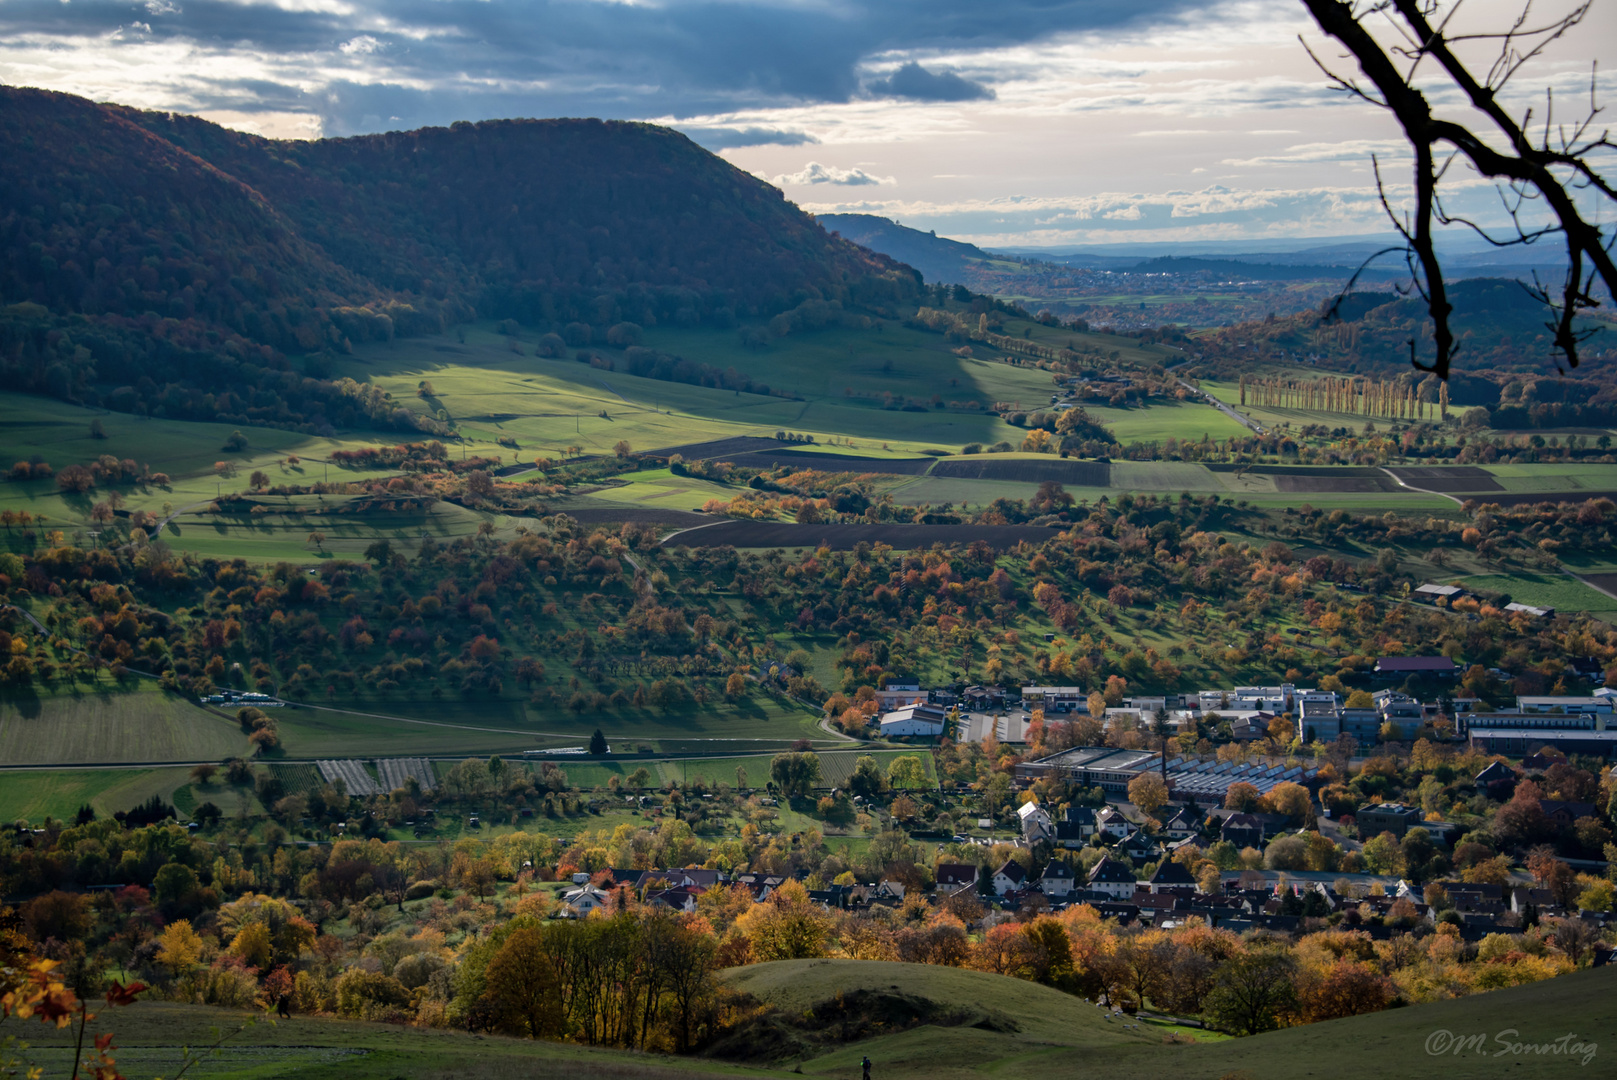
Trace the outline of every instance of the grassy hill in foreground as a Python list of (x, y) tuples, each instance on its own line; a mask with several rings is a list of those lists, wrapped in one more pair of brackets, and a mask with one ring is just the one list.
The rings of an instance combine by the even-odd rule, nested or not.
[[(884, 991), (959, 1011), (966, 1022), (953, 1026), (926, 1025), (857, 1042), (801, 1063), (804, 1075), (857, 1076), (859, 1059), (868, 1054), (882, 1079), (998, 1075), (1086, 1078), (1135, 1076), (1279, 1078), (1379, 1076), (1469, 1078), (1582, 1076), (1581, 1056), (1525, 1053), (1496, 1056), (1502, 1046), (1494, 1037), (1504, 1032), (1506, 1042), (1548, 1043), (1572, 1032), (1574, 1042), (1598, 1044), (1602, 1055), (1617, 1043), (1617, 1007), (1610, 1004), (1617, 974), (1607, 968), (1490, 994), (1280, 1031), (1248, 1039), (1168, 1043), (1172, 1029), (1148, 1025), (1128, 1030), (1090, 1002), (1049, 989), (986, 973), (886, 962), (800, 960), (750, 966), (728, 972), (730, 984), (778, 1006), (784, 1015), (802, 1016), (844, 996)], [(1428, 1055), (1428, 1040), (1438, 1031), (1486, 1036), (1480, 1053)]]
[[(886, 962), (800, 960), (750, 966), (728, 972), (731, 984), (779, 1007), (782, 1015), (800, 1016), (841, 996), (875, 1006), (880, 992), (890, 1008), (900, 997), (956, 1013), (965, 1024), (916, 1026), (900, 1033), (855, 1041), (796, 1066), (753, 1068), (707, 1059), (683, 1059), (309, 1017), (255, 1026), (187, 1074), (206, 1079), (286, 1077), (355, 1080), (580, 1076), (628, 1080), (667, 1080), (695, 1076), (859, 1076), (859, 1058), (869, 1055), (880, 1080), (978, 1076), (1073, 1078), (1173, 1077), (1179, 1080), (1395, 1077), (1453, 1080), (1603, 1075), (1604, 1058), (1617, 1048), (1617, 972), (1604, 968), (1494, 993), (1238, 1039), (1168, 1044), (1166, 1028), (1125, 1029), (1089, 1002), (1039, 986), (980, 972)], [(224, 1010), (143, 1002), (112, 1014), (122, 1070), (129, 1076), (174, 1075), (184, 1046), (206, 1046), (248, 1016)], [(71, 1033), (42, 1028), (28, 1032), (47, 1077), (67, 1075)], [(1551, 1044), (1565, 1035), (1595, 1055), (1585, 1065), (1583, 1054), (1509, 1052), (1509, 1043)], [(1429, 1054), (1447, 1041), (1444, 1034), (1484, 1037), (1479, 1052)]]

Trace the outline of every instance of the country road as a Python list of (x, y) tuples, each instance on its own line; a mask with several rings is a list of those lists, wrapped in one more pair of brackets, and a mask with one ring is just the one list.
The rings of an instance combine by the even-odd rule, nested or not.
[[(1216, 409), (1260, 436), (1266, 433), (1266, 429), (1255, 421), (1222, 402), (1211, 394), (1179, 378), (1174, 376), (1179, 385), (1191, 393), (1205, 398), (1206, 402)], [(1174, 370), (1194, 361), (1185, 361), (1166, 369), (1166, 373), (1171, 374)]]

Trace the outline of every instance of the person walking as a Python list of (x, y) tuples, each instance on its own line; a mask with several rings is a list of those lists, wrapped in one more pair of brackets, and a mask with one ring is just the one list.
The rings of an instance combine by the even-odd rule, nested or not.
[(863, 1075), (863, 1080), (870, 1080), (871, 1074), (871, 1061), (869, 1057), (865, 1056), (862, 1061)]

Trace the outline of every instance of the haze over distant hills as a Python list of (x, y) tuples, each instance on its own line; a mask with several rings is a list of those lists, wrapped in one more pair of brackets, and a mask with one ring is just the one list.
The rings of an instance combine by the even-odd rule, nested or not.
[(921, 272), (928, 283), (964, 284), (972, 280), (995, 258), (975, 245), (937, 236), (935, 232), (922, 232), (896, 223), (884, 217), (860, 214), (825, 214), (817, 217), (822, 227), (860, 245), (903, 262)]

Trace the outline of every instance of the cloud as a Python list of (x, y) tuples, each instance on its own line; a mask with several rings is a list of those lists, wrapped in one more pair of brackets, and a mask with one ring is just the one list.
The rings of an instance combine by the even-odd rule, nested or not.
[(1256, 167), (1343, 162), (1362, 164), (1376, 154), (1384, 164), (1390, 159), (1405, 160), (1411, 156), (1407, 143), (1390, 140), (1341, 140), (1343, 141), (1301, 144), (1288, 147), (1283, 153), (1240, 159), (1223, 159), (1218, 163), (1239, 167)]
[(806, 132), (759, 126), (731, 127), (693, 127), (679, 126), (680, 130), (698, 144), (710, 150), (717, 150), (766, 145), (796, 146), (818, 144), (820, 140)]
[(1071, 197), (1007, 197), (939, 203), (896, 199), (800, 203), (809, 213), (868, 213), (903, 220), (911, 227), (980, 244), (1043, 246), (1117, 240), (1157, 240), (1277, 235), (1288, 236), (1334, 236), (1385, 229), (1385, 217), (1373, 190), (1338, 187), (1243, 190), (1214, 185), (1195, 191), (1113, 192)]
[(1197, 0), (1004, 0), (990, 7), (975, 0), (663, 0), (653, 3), (607, 3), (572, 0), (133, 0), (164, 18), (153, 24), (148, 62), (113, 55), (134, 47), (131, 38), (109, 39), (130, 18), (128, 0), (10, 0), (0, 4), (0, 79), (187, 111), (248, 107), (232, 84), (239, 77), (275, 81), (278, 99), (299, 98), (329, 136), (365, 131), (364, 118), (397, 116), (404, 127), (504, 116), (692, 117), (861, 100), (873, 65), (897, 67), (878, 81), (890, 95), (912, 100), (957, 101), (987, 98), (988, 89), (954, 72), (933, 73), (920, 65), (935, 56), (1044, 43), (1066, 34), (1163, 27), (1200, 13)]
[(899, 68), (888, 78), (868, 83), (865, 89), (875, 95), (923, 101), (952, 102), (991, 99), (996, 95), (990, 88), (964, 78), (953, 72), (933, 73), (912, 60)]
[(798, 173), (775, 176), (770, 182), (776, 186), (805, 186), (826, 184), (844, 186), (889, 185), (896, 183), (893, 177), (879, 177), (858, 168), (844, 170), (811, 161)]
[(340, 51), (350, 56), (373, 54), (383, 48), (382, 43), (372, 36), (367, 34), (354, 37), (339, 46)]

